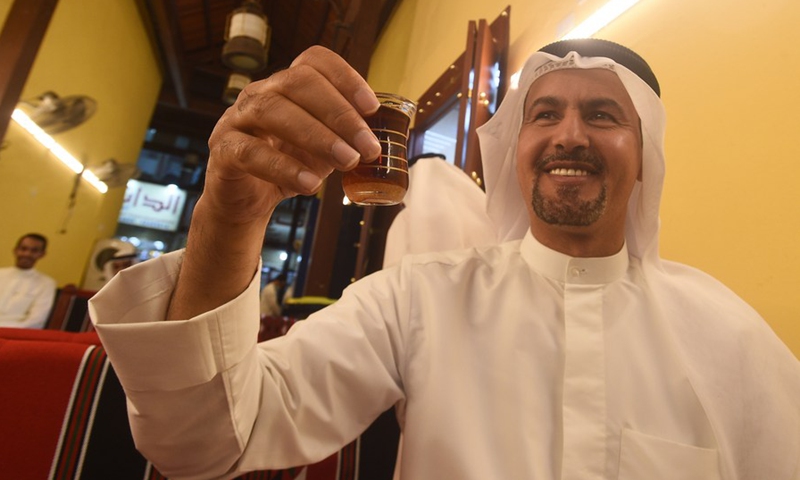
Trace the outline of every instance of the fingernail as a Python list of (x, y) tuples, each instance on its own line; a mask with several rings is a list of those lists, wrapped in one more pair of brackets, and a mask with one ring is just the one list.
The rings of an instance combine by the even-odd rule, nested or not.
[(321, 178), (309, 171), (303, 170), (298, 173), (297, 179), (299, 184), (304, 188), (309, 191), (314, 191), (321, 183)]
[(380, 143), (373, 133), (368, 130), (360, 130), (354, 138), (354, 146), (361, 152), (363, 159), (370, 160), (377, 158), (381, 154), (382, 148)]
[(355, 92), (354, 97), (354, 101), (356, 105), (362, 112), (367, 114), (375, 112), (379, 108), (380, 104), (375, 95), (370, 89), (362, 88)]
[(337, 139), (332, 148), (332, 155), (339, 165), (343, 167), (348, 167), (358, 162), (360, 157), (359, 153), (349, 145), (343, 141)]

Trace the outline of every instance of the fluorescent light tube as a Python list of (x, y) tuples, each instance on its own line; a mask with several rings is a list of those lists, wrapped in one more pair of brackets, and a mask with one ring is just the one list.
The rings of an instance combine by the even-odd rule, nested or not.
[(590, 37), (613, 21), (623, 13), (640, 1), (638, 0), (611, 0), (595, 12), (580, 24), (562, 37), (561, 40)]
[(68, 152), (49, 135), (42, 130), (29, 116), (19, 109), (15, 109), (12, 114), (12, 118), (63, 163), (75, 173), (80, 175), (89, 183), (101, 193), (106, 193), (108, 190), (108, 186), (97, 178), (95, 174), (85, 169), (83, 164)]
[[(617, 18), (623, 13), (639, 2), (641, 0), (610, 0), (580, 24), (559, 39), (562, 40), (581, 38), (588, 38), (609, 24)], [(511, 75), (509, 89), (517, 89), (521, 70)]]

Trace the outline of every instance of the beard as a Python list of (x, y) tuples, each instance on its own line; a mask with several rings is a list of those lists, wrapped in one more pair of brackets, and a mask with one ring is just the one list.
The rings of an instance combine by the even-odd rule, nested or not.
[(579, 199), (580, 188), (575, 186), (559, 186), (556, 193), (557, 199), (546, 198), (540, 189), (538, 179), (533, 187), (532, 204), (535, 214), (543, 221), (549, 224), (567, 226), (589, 226), (598, 220), (605, 210), (607, 201), (606, 186), (604, 185), (596, 198), (588, 200)]
[(598, 220), (604, 212), (607, 204), (607, 187), (603, 184), (600, 193), (594, 198), (587, 201), (580, 198), (581, 189), (577, 186), (571, 185), (563, 185), (556, 188), (556, 198), (547, 198), (540, 189), (540, 180), (550, 162), (561, 160), (566, 160), (582, 162), (591, 167), (596, 174), (604, 171), (604, 165), (599, 158), (582, 149), (572, 154), (561, 153), (543, 158), (536, 162), (536, 169), (538, 173), (533, 187), (532, 198), (532, 204), (535, 214), (543, 221), (551, 225), (572, 226), (589, 226)]

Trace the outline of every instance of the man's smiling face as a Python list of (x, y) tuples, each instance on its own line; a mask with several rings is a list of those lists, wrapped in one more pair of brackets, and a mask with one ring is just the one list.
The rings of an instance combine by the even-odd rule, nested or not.
[(541, 241), (551, 235), (592, 236), (616, 244), (617, 250), (622, 244), (628, 199), (636, 180), (641, 175), (642, 145), (639, 117), (627, 92), (616, 74), (606, 69), (564, 69), (545, 74), (531, 85), (526, 98), (517, 151), (517, 174), (529, 211), (532, 231)]
[(44, 243), (37, 239), (32, 237), (23, 237), (15, 247), (13, 251), (15, 258), (15, 265), (19, 268), (25, 270), (33, 268), (38, 260), (45, 256)]

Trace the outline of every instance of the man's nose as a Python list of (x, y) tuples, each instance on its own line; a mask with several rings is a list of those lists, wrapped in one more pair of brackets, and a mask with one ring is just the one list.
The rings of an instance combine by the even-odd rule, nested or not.
[(572, 113), (564, 116), (557, 126), (554, 132), (552, 140), (555, 147), (563, 149), (568, 152), (580, 147), (587, 148), (589, 145), (589, 139), (587, 127), (580, 114)]

